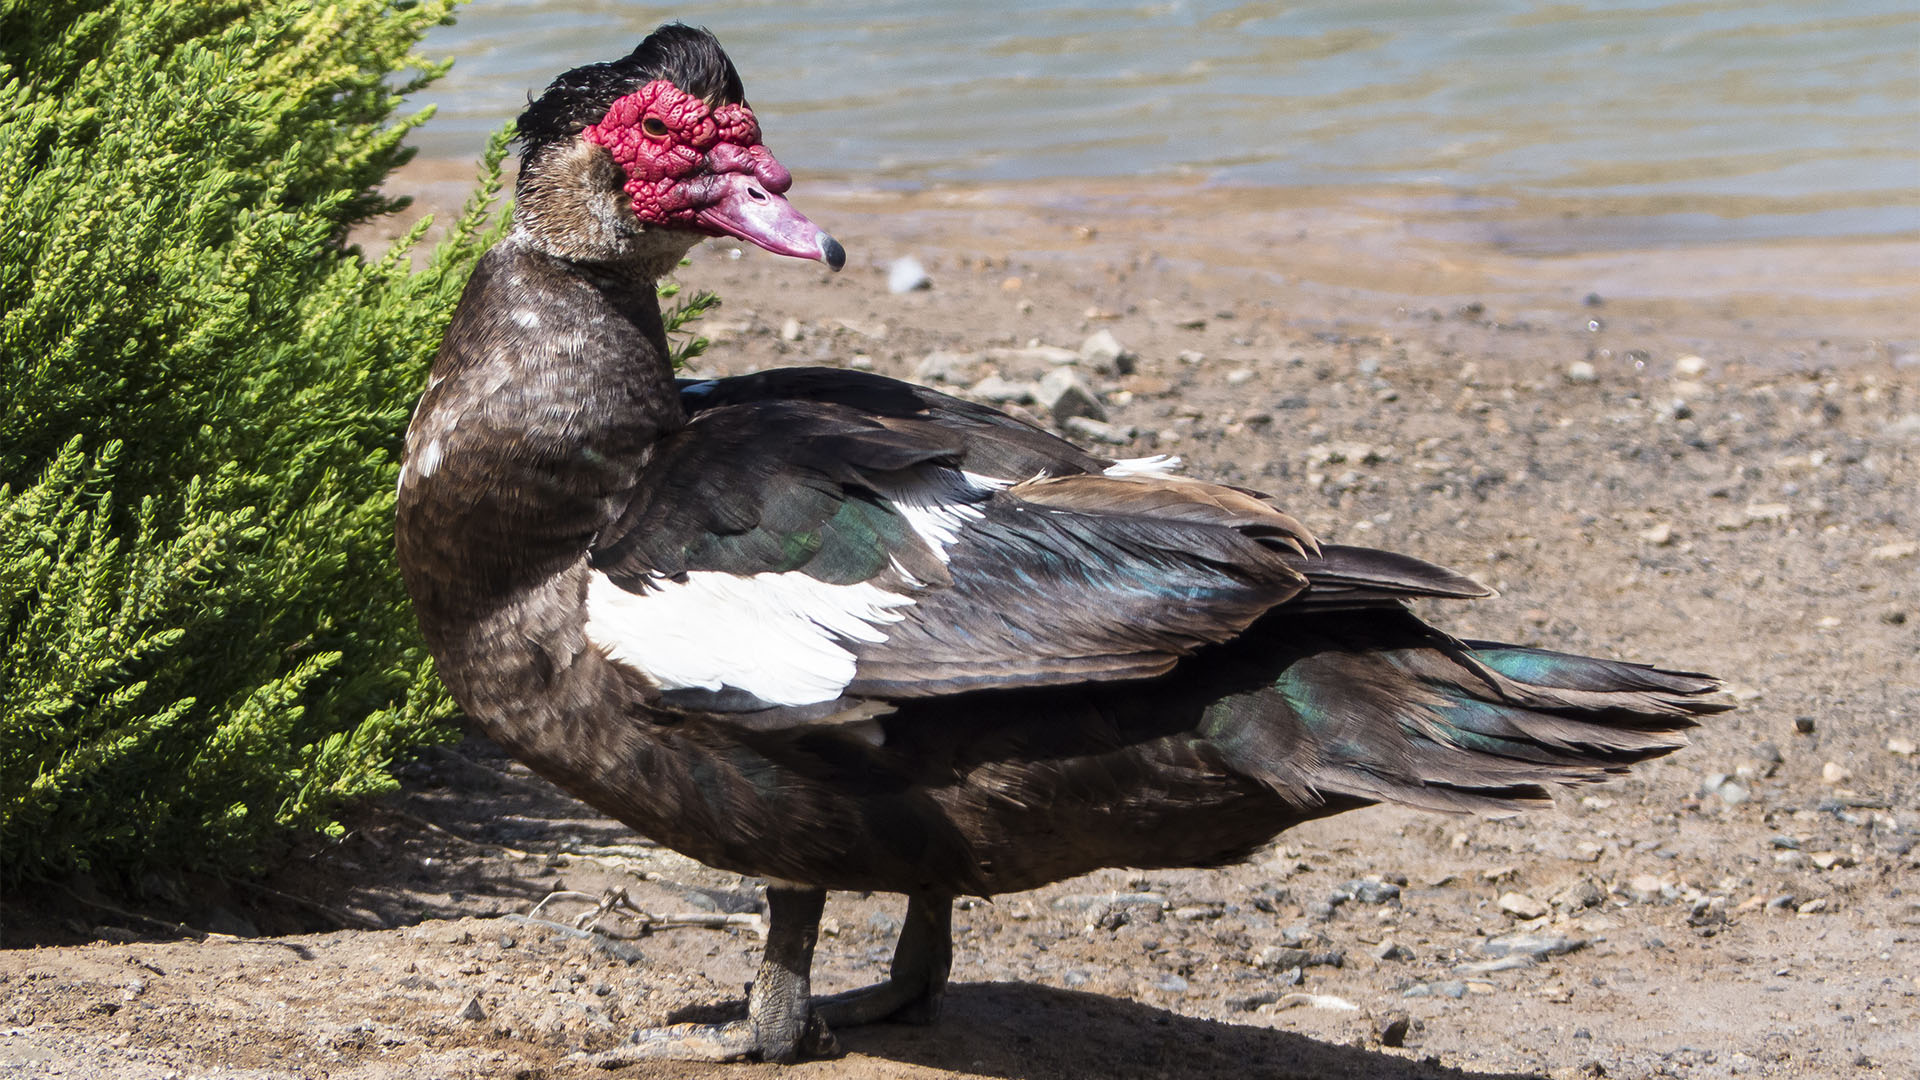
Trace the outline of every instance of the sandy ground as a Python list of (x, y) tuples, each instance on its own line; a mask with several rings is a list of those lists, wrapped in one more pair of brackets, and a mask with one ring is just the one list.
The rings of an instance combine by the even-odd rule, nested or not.
[[(724, 295), (702, 370), (731, 373), (791, 363), (848, 363), (1022, 401), (1045, 372), (1070, 365), (1109, 417), (1079, 430), (1126, 454), (1178, 452), (1193, 472), (1270, 490), (1323, 537), (1404, 549), (1478, 575), (1502, 596), (1425, 612), (1453, 632), (1647, 660), (1722, 674), (1739, 709), (1711, 721), (1689, 750), (1534, 815), (1495, 821), (1376, 808), (1291, 831), (1246, 865), (1213, 872), (1107, 872), (957, 910), (955, 986), (938, 1025), (844, 1031), (845, 1058), (799, 1066), (660, 1066), (611, 1075), (679, 1077), (1422, 1077), (1920, 1077), (1920, 462), (1920, 314), (1911, 245), (1837, 244), (1525, 260), (1493, 244), (1441, 244), (1383, 211), (1308, 205), (1287, 196), (1162, 188), (797, 195), (854, 253), (843, 275), (710, 243), (683, 278)], [(0, 1076), (578, 1078), (632, 1027), (737, 1010), (757, 955), (755, 886), (643, 843), (472, 739), (407, 767), (405, 792), (359, 814), (344, 842), (304, 851), (267, 882), (156, 881), (138, 902), (93, 895), (84, 881), (8, 898), (0, 977)], [(902, 904), (895, 897), (834, 896), (815, 982), (828, 992), (881, 978)], [(644, 911), (734, 925), (652, 930), (616, 911), (585, 935), (565, 925), (592, 905), (574, 896), (618, 886)], [(910, 253), (925, 263), (931, 289), (889, 294), (888, 263)], [(1135, 359), (1061, 361), (1104, 329)]]

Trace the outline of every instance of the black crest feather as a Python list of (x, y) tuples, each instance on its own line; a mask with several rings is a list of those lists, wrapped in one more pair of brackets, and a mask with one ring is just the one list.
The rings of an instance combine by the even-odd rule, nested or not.
[(560, 74), (517, 120), (517, 137), (527, 158), (532, 159), (540, 149), (578, 134), (582, 129), (601, 120), (616, 100), (657, 79), (666, 79), (687, 92), (714, 105), (744, 102), (744, 89), (738, 73), (717, 40), (707, 29), (673, 23), (660, 26), (627, 56), (614, 61), (585, 65)]

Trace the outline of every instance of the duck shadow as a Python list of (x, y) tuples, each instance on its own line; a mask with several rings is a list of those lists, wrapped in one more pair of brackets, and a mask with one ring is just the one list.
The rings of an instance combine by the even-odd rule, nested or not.
[[(1130, 1080), (1135, 1077), (1230, 1080), (1547, 1080), (1538, 1072), (1477, 1072), (1375, 1049), (1331, 1043), (1290, 1031), (1186, 1016), (1123, 999), (1026, 983), (986, 982), (952, 985), (937, 1023), (925, 1027), (883, 1023), (835, 1032), (847, 1053), (911, 1065), (1010, 1080)], [(695, 1009), (669, 1019), (711, 1022), (739, 1012), (743, 1002)]]

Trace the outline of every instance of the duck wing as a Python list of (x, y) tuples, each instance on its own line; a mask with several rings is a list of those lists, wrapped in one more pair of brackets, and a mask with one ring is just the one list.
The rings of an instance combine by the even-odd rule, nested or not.
[(956, 411), (958, 424), (916, 407), (894, 416), (832, 400), (757, 398), (696, 409), (686, 427), (658, 443), (617, 518), (595, 539), (587, 601), (589, 638), (655, 688), (663, 705), (699, 712), (763, 712), (785, 708), (782, 722), (806, 722), (838, 710), (847, 699), (929, 697), (969, 690), (1146, 677), (1161, 673), (1201, 646), (1230, 639), (1309, 583), (1301, 568), (1313, 539), (1285, 514), (1238, 490), (1149, 475), (1118, 478), (1095, 473), (1012, 481), (974, 468), (978, 457), (997, 472), (1011, 460), (1074, 464), (1042, 431)]

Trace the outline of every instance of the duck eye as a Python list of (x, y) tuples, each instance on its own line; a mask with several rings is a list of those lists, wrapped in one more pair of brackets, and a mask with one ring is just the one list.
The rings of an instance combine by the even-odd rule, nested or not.
[(653, 137), (662, 137), (668, 134), (668, 128), (662, 120), (653, 116), (647, 116), (642, 123), (643, 130), (646, 134)]

